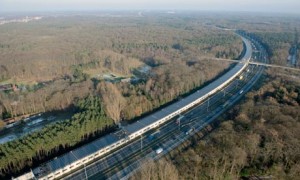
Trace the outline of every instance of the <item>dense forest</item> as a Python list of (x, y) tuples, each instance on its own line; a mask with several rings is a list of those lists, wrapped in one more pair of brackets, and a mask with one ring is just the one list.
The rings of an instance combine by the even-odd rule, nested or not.
[[(194, 57), (199, 53), (206, 53), (209, 55), (224, 54), (224, 56), (236, 56), (240, 50), (239, 43), (234, 43), (241, 40), (231, 33), (218, 30), (209, 29), (202, 26), (200, 20), (197, 21), (179, 16), (174, 18), (168, 17), (151, 16), (142, 18), (121, 18), (105, 18), (90, 16), (61, 16), (57, 17), (46, 17), (42, 20), (25, 24), (8, 24), (0, 28), (0, 42), (5, 45), (0, 46), (1, 73), (0, 77), (18, 82), (31, 82), (51, 80), (54, 78), (72, 74), (72, 70), (71, 66), (85, 66), (85, 69), (97, 69), (99, 73), (107, 71), (123, 74), (130, 74), (131, 68), (141, 65), (141, 60), (151, 57), (155, 59), (162, 60), (182, 59), (189, 55)], [(178, 25), (176, 27), (172, 26), (175, 21)]]
[(268, 52), (271, 56), (270, 63), (275, 64), (281, 65), (285, 66), (287, 63), (287, 58), (289, 54), (289, 50), (294, 41), (295, 37), (293, 36), (295, 36), (294, 32), (258, 32), (253, 34), (258, 38), (258, 40), (263, 43), (266, 48)]
[[(252, 178), (295, 179), (300, 178), (300, 142), (299, 138), (300, 118), (300, 83), (297, 79), (293, 79), (280, 75), (279, 77), (277, 72), (271, 70), (269, 76), (264, 81), (264, 85), (257, 90), (247, 94), (242, 104), (235, 107), (226, 115), (227, 120), (222, 122), (217, 129), (203, 139), (203, 134), (199, 133), (192, 138), (185, 144), (172, 152), (161, 162), (148, 162), (144, 164), (139, 172), (134, 175), (132, 179), (142, 179), (150, 177), (163, 177), (161, 179), (194, 179), (238, 179), (243, 178), (247, 179)], [(166, 168), (170, 169), (165, 171), (166, 175), (160, 172)], [(153, 167), (161, 169), (153, 171)], [(164, 166), (161, 165), (163, 161)]]
[(32, 166), (33, 162), (43, 160), (52, 156), (61, 150), (72, 147), (78, 143), (83, 142), (89, 138), (99, 134), (115, 127), (114, 121), (105, 114), (103, 106), (99, 96), (95, 95), (96, 96), (89, 96), (86, 98), (77, 102), (75, 107), (77, 112), (71, 119), (57, 123), (51, 124), (39, 131), (30, 134), (20, 139), (0, 145), (0, 174), (3, 175), (9, 173), (14, 173), (18, 172), (25, 167), (29, 167)]
[[(1, 26), (0, 31), (0, 63), (0, 84), (15, 84), (19, 87), (18, 91), (12, 92), (0, 91), (0, 119), (57, 110), (64, 110), (73, 106), (77, 99), (81, 99), (96, 91), (98, 82), (103, 80), (103, 76), (107, 74), (114, 74), (121, 77), (131, 77), (137, 68), (147, 65), (153, 67), (150, 73), (154, 77), (144, 79), (143, 83), (137, 87), (130, 84), (125, 85), (117, 84), (119, 91), (129, 99), (140, 103), (147, 96), (146, 102), (142, 111), (137, 109), (134, 113), (126, 112), (126, 118), (129, 119), (163, 103), (169, 101), (178, 94), (190, 90), (215, 76), (226, 68), (228, 64), (220, 64), (209, 61), (209, 57), (216, 57), (237, 58), (242, 50), (242, 40), (231, 32), (227, 32), (203, 26), (201, 22), (202, 18), (196, 19), (191, 16), (180, 16), (170, 17), (151, 14), (142, 18), (132, 17), (124, 17), (70, 16), (46, 17), (41, 20), (23, 24), (14, 23)], [(174, 84), (187, 78), (191, 73), (199, 73), (198, 77), (190, 76), (193, 80), (193, 84), (186, 84), (168, 97), (160, 97), (160, 102), (152, 104), (149, 100), (154, 98), (153, 94), (159, 94), (158, 90), (153, 87), (151, 97), (144, 87), (138, 87), (148, 85), (147, 89), (156, 81), (163, 82), (163, 78), (178, 78), (173, 80)], [(127, 86), (127, 89), (138, 90), (134, 93), (123, 92), (122, 86)], [(176, 72), (176, 64), (182, 68), (184, 72)], [(143, 97), (134, 99), (134, 95), (142, 92)], [(206, 70), (208, 66), (215, 69)], [(172, 83), (168, 85), (176, 87)]]

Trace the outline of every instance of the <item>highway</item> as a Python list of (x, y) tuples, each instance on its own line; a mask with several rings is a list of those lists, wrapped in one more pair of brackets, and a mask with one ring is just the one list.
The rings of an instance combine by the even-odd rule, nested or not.
[[(236, 78), (230, 84), (220, 91), (210, 97), (205, 101), (193, 108), (183, 114), (184, 117), (180, 123), (176, 123), (176, 117), (156, 129), (150, 131), (137, 138), (129, 144), (126, 145), (103, 157), (94, 163), (86, 164), (79, 170), (63, 178), (66, 179), (118, 179), (129, 176), (142, 162), (148, 158), (156, 159), (167, 153), (179, 145), (196, 132), (202, 129), (224, 112), (244, 95), (255, 83), (259, 78), (265, 67), (253, 65), (249, 65), (249, 67), (242, 73), (243, 79)], [(163, 152), (156, 155), (155, 150), (159, 148), (163, 148)], [(251, 56), (252, 52), (247, 50), (245, 56)], [(191, 133), (186, 133), (192, 129), (194, 130)]]

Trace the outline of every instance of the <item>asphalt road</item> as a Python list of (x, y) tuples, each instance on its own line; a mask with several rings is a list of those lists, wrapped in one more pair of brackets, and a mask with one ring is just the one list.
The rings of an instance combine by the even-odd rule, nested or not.
[[(140, 165), (140, 163), (149, 158), (156, 159), (169, 152), (183, 142), (197, 131), (201, 130), (208, 124), (215, 119), (243, 96), (251, 88), (261, 75), (263, 70), (262, 66), (251, 65), (247, 68), (250, 71), (245, 70), (243, 73), (243, 80), (236, 79), (221, 91), (215, 94), (205, 101), (182, 115), (185, 117), (181, 120), (180, 127), (176, 121), (176, 117), (159, 128), (148, 132), (142, 136), (133, 141), (129, 144), (109, 154), (93, 163), (86, 165), (76, 172), (64, 178), (65, 179), (90, 179), (120, 179), (129, 175)], [(154, 151), (159, 148), (163, 148), (163, 152), (157, 155)], [(191, 129), (196, 129), (189, 134), (186, 133)]]

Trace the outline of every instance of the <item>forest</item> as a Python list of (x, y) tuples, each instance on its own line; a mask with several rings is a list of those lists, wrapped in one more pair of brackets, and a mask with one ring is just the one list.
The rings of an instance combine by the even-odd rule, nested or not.
[(114, 121), (105, 114), (100, 98), (100, 97), (96, 96), (89, 96), (86, 98), (78, 101), (75, 106), (77, 112), (70, 120), (66, 120), (58, 123), (51, 124), (39, 131), (31, 133), (20, 139), (3, 144), (0, 147), (0, 164), (2, 177), (5, 174), (11, 174), (19, 172), (22, 169), (32, 167), (33, 162), (48, 159), (57, 155), (57, 152), (68, 149), (80, 143), (83, 143), (90, 138), (105, 132), (105, 133), (114, 129), (115, 127)]
[[(193, 85), (186, 85), (173, 95), (166, 98), (167, 102), (179, 92), (186, 91), (210, 79), (225, 69), (229, 64), (220, 65), (209, 60), (210, 57), (223, 57), (234, 58), (238, 57), (242, 49), (242, 41), (231, 32), (226, 32), (206, 27), (201, 24), (202, 17), (195, 20), (190, 16), (161, 17), (151, 14), (141, 19), (134, 17), (129, 18), (125, 17), (115, 18), (108, 17), (102, 18), (95, 16), (70, 16), (46, 17), (42, 20), (23, 24), (7, 24), (0, 27), (0, 42), (4, 45), (0, 46), (0, 84), (14, 84), (18, 85), (18, 90), (13, 92), (0, 91), (0, 120), (6, 118), (51, 111), (64, 110), (72, 107), (77, 100), (86, 97), (93, 91), (97, 91), (95, 88), (104, 75), (112, 73), (122, 77), (132, 77), (135, 69), (147, 65), (154, 66), (152, 74), (159, 73), (149, 79), (145, 79), (143, 83), (149, 86), (163, 74), (170, 74), (187, 78), (188, 74), (204, 69), (208, 66), (215, 68), (211, 70), (206, 70), (193, 81)], [(177, 62), (184, 70), (184, 75), (180, 75), (170, 66), (175, 66)], [(128, 87), (128, 89), (135, 89), (139, 91), (144, 91), (142, 87)], [(128, 118), (134, 117), (130, 113), (126, 113)], [(115, 84), (120, 88), (123, 84)], [(134, 101), (143, 101), (138, 98)]]

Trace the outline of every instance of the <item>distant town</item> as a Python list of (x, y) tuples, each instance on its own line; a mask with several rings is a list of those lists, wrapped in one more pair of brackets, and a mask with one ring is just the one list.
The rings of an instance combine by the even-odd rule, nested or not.
[(26, 16), (26, 17), (11, 19), (0, 18), (0, 25), (6, 24), (9, 23), (27, 23), (27, 22), (39, 20), (43, 18), (42, 16), (36, 16), (32, 17)]

